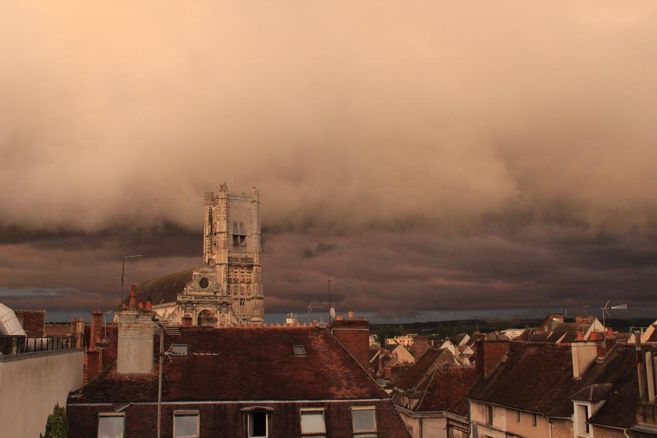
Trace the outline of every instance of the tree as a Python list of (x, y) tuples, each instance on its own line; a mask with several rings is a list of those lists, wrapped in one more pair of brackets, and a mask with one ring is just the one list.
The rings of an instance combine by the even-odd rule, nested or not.
[(65, 409), (57, 404), (54, 408), (53, 413), (48, 417), (46, 425), (45, 434), (39, 436), (42, 438), (68, 438), (68, 429), (66, 416)]

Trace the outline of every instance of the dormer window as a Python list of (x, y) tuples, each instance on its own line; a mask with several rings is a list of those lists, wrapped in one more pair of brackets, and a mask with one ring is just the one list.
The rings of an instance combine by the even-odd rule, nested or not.
[(576, 421), (575, 428), (578, 436), (588, 436), (590, 433), (590, 424), (588, 423), (589, 415), (589, 406), (586, 404), (575, 404), (576, 413), (575, 417)]

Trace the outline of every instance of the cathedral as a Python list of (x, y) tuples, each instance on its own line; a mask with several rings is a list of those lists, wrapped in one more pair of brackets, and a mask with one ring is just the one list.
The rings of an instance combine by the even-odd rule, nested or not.
[(264, 303), (261, 260), (262, 251), (261, 246), (260, 207), (259, 191), (254, 187), (250, 194), (230, 194), (224, 182), (217, 192), (205, 193), (203, 224), (203, 263), (195, 268), (139, 284), (137, 289), (140, 300), (151, 299), (154, 312), (166, 323), (187, 326), (241, 325), (264, 321)]

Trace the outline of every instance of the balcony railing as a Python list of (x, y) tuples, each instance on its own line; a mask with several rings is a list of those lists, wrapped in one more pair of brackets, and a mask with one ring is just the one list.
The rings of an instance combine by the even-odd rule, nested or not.
[(72, 336), (61, 336), (39, 337), (38, 338), (19, 336), (0, 336), (0, 360), (7, 358), (15, 358), (18, 356), (60, 351), (65, 350), (72, 350), (76, 348), (76, 337)]

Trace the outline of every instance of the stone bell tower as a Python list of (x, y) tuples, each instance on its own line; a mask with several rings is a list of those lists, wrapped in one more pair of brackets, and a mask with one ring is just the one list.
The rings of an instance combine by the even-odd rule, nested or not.
[(220, 297), (232, 308), (232, 313), (243, 322), (264, 320), (264, 302), (262, 278), (261, 253), (260, 198), (257, 188), (253, 187), (250, 194), (229, 194), (227, 186), (224, 182), (217, 192), (209, 192), (205, 194), (204, 215), (203, 259), (206, 269), (212, 270), (212, 284), (204, 284), (202, 277), (199, 284)]

